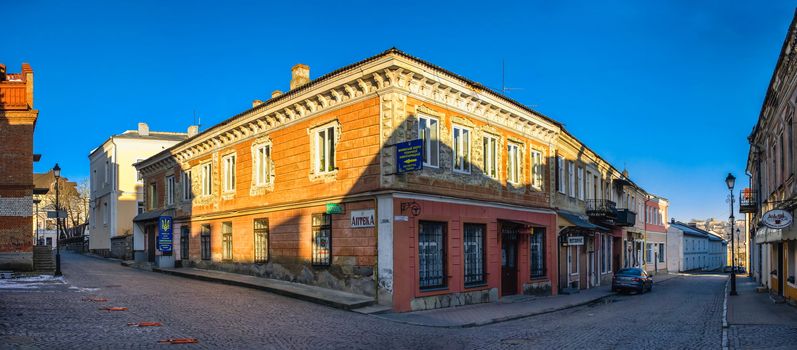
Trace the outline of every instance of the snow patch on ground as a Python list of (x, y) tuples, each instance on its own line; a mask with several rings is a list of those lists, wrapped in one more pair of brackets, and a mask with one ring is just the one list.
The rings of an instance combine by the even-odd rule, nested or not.
[(38, 276), (30, 276), (7, 279), (0, 279), (0, 290), (5, 289), (38, 289), (51, 286), (61, 285), (66, 283), (62, 276), (55, 277), (50, 275), (40, 275)]

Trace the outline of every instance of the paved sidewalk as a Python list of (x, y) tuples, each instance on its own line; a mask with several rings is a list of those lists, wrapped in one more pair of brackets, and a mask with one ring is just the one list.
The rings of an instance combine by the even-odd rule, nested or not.
[(797, 308), (781, 303), (775, 303), (768, 292), (756, 293), (757, 282), (748, 277), (737, 277), (737, 296), (728, 296), (727, 318), (729, 327), (728, 336), (728, 349), (795, 349), (794, 341), (797, 337)]
[[(583, 290), (575, 294), (546, 297), (516, 296), (505, 298), (498, 302), (430, 310), (401, 313), (388, 313), (376, 314), (372, 316), (401, 323), (424, 326), (451, 328), (459, 328), (479, 326), (558, 311), (596, 302), (615, 294), (609, 290), (611, 285), (607, 285), (587, 290)], [(654, 276), (654, 285), (679, 276), (678, 274), (661, 274)]]
[(316, 303), (343, 309), (350, 310), (367, 307), (375, 303), (374, 298), (356, 294), (303, 284), (247, 275), (210, 270), (191, 268), (161, 268), (153, 267), (151, 271), (206, 281), (215, 282), (257, 289)]

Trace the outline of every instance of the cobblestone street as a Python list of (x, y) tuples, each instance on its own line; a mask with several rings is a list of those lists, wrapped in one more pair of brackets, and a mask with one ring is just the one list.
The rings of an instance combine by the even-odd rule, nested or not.
[[(542, 315), (479, 327), (454, 329), (413, 326), (309, 303), (255, 290), (182, 278), (127, 268), (115, 262), (72, 254), (64, 254), (64, 279), (31, 283), (20, 288), (0, 287), (0, 348), (113, 348), (159, 348), (158, 340), (189, 337), (199, 339), (199, 344), (175, 345), (179, 347), (244, 349), (249, 348), (298, 348), (418, 349), (433, 348), (458, 349), (508, 349), (529, 348), (554, 349), (719, 349), (722, 343), (722, 305), (725, 276), (715, 275), (681, 276), (656, 285), (652, 293), (640, 295), (618, 295), (595, 304)], [(126, 326), (138, 322), (161, 322), (164, 326), (143, 328)], [(100, 311), (100, 307), (127, 307), (127, 311)], [(86, 302), (85, 298), (108, 298), (107, 302)]]

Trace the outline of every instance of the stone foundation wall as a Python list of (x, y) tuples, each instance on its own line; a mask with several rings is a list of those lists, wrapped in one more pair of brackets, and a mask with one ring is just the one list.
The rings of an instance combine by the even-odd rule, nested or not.
[(523, 294), (529, 295), (542, 296), (548, 296), (552, 295), (552, 289), (550, 281), (544, 281), (540, 282), (533, 282), (523, 285)]
[(410, 305), (412, 311), (428, 310), (433, 309), (482, 303), (494, 302), (498, 301), (498, 288), (492, 288), (484, 290), (455, 293), (415, 298), (411, 300)]
[(111, 243), (110, 256), (116, 258), (127, 260), (132, 259), (132, 235), (128, 235), (126, 236), (120, 236), (111, 238)]
[(269, 262), (264, 264), (249, 263), (208, 261), (204, 260), (192, 261), (188, 264), (192, 267), (244, 274), (305, 284), (374, 297), (376, 296), (376, 285), (373, 266), (354, 266), (341, 261), (342, 264), (335, 264), (339, 262), (333, 259), (333, 265), (326, 267), (314, 267), (305, 262), (290, 261), (292, 259), (273, 259)]

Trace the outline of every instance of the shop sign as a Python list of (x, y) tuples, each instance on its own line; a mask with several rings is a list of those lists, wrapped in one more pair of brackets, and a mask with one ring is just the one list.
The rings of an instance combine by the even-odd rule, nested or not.
[(396, 161), (397, 167), (395, 172), (399, 174), (414, 171), (423, 170), (423, 156), (422, 152), (423, 146), (423, 139), (416, 139), (395, 144), (396, 150)]
[(582, 236), (571, 236), (567, 237), (567, 245), (570, 246), (577, 246), (584, 245), (584, 237)]
[(407, 216), (395, 216), (394, 219), (397, 222), (405, 222), (409, 221), (409, 217)]
[(160, 216), (158, 222), (157, 249), (164, 253), (171, 253), (173, 248), (173, 222), (172, 217), (168, 216)]
[(778, 209), (774, 209), (767, 212), (762, 216), (762, 221), (764, 225), (770, 228), (775, 229), (781, 229), (789, 227), (792, 223), (793, 219), (792, 215), (787, 211)]
[(326, 203), (326, 214), (343, 214), (344, 212), (342, 205), (335, 203)]
[(351, 227), (354, 228), (375, 227), (374, 209), (369, 210), (359, 210), (351, 212)]

